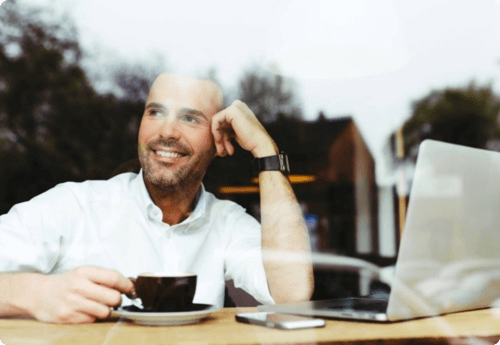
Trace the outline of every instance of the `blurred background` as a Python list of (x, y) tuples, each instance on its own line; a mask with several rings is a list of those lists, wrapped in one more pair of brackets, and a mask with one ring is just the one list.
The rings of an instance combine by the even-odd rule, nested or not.
[[(237, 98), (247, 103), (290, 159), (293, 185), (309, 228), (312, 246), (315, 253), (360, 260), (331, 263), (336, 269), (329, 268), (327, 259), (316, 265), (316, 298), (364, 294), (361, 269), (392, 266), (396, 259), (419, 142), (428, 138), (500, 152), (500, 2), (492, 0), (431, 0), (419, 1), (317, 0), (187, 1), (49, 0), (7, 0), (0, 5), (0, 214), (61, 182), (106, 179), (120, 172), (137, 170), (136, 137), (149, 85), (158, 73), (166, 70), (217, 80), (225, 94), (227, 105)], [(239, 149), (232, 158), (215, 159), (206, 176), (205, 187), (220, 198), (235, 200), (259, 219), (258, 183), (250, 174), (251, 155)]]

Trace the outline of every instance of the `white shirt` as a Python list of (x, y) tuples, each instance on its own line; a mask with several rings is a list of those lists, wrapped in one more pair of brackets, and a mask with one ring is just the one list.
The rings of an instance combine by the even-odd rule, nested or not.
[(241, 207), (233, 202), (217, 199), (202, 186), (198, 193), (196, 207), (190, 216), (180, 224), (172, 226), (162, 222), (162, 212), (152, 201), (146, 188), (141, 170), (139, 174), (125, 173), (106, 181), (88, 181), (80, 183), (63, 183), (27, 202), (16, 205), (5, 215), (0, 216), (0, 272), (38, 272), (48, 274), (60, 273), (82, 265), (93, 265), (117, 270), (126, 277), (134, 277), (143, 272), (159, 271), (168, 272), (193, 272), (197, 274), (197, 287), (193, 302), (223, 306), (225, 280), (233, 279), (236, 287), (241, 287), (261, 303), (270, 304), (274, 302), (269, 292), (261, 255), (261, 225)]

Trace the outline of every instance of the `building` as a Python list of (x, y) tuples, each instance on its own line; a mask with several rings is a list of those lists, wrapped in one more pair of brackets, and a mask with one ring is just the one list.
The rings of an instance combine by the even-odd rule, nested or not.
[[(292, 173), (290, 177), (296, 194), (302, 206), (311, 234), (313, 247), (318, 251), (335, 253), (367, 259), (377, 263), (378, 251), (377, 210), (377, 192), (375, 176), (375, 162), (355, 123), (351, 117), (330, 119), (320, 116), (318, 120), (313, 122), (285, 119), (281, 119), (265, 127), (277, 143), (279, 148), (288, 154)], [(249, 212), (259, 219), (259, 206), (258, 183), (250, 174), (252, 156), (240, 149), (233, 157), (216, 160), (207, 175), (214, 192), (219, 197), (233, 200), (246, 207)]]

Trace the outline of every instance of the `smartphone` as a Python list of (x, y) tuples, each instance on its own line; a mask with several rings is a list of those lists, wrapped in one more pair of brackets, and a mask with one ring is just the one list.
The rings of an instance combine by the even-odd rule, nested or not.
[(298, 329), (320, 327), (325, 327), (325, 320), (288, 314), (284, 314), (271, 312), (254, 312), (252, 313), (244, 313), (236, 314), (235, 318), (238, 322), (260, 325), (273, 328), (290, 330), (293, 329)]

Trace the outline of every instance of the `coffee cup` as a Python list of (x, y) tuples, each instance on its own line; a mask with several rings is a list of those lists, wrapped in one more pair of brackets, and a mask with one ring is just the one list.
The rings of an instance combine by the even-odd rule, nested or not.
[(192, 308), (192, 304), (196, 288), (197, 276), (193, 273), (176, 273), (156, 272), (140, 273), (137, 278), (133, 279), (136, 296), (140, 298), (144, 311), (157, 312), (177, 312), (188, 311)]

